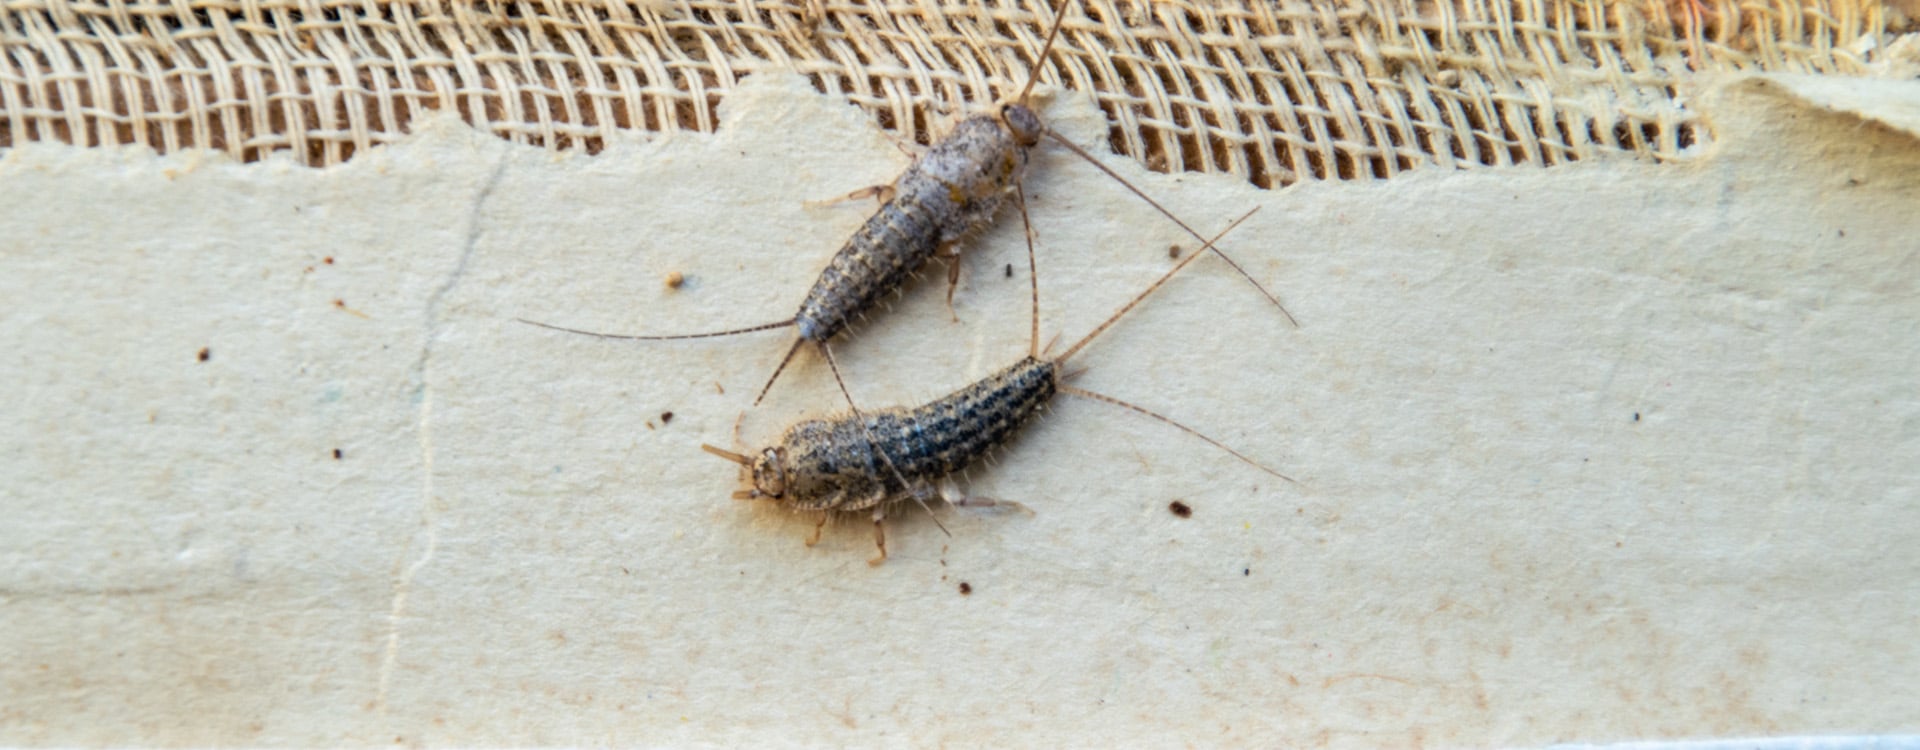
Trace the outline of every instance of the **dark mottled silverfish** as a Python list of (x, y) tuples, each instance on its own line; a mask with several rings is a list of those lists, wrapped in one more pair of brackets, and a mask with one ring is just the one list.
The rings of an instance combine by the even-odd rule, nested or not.
[[(757, 406), (804, 344), (813, 341), (830, 364), (833, 357), (828, 342), (878, 303), (901, 288), (906, 280), (936, 254), (949, 259), (947, 297), (950, 308), (959, 273), (958, 250), (961, 241), (990, 224), (1010, 195), (1018, 196), (1031, 148), (1048, 135), (1104, 172), (1197, 238), (1205, 239), (1173, 214), (1064, 137), (1051, 132), (1027, 100), (1063, 24), (1065, 0), (1055, 6), (1055, 21), (1024, 87), (1017, 97), (997, 103), (990, 111), (966, 117), (914, 161), (893, 184), (857, 190), (847, 198), (878, 197), (881, 207), (830, 260), (791, 319), (730, 330), (680, 335), (631, 335), (598, 333), (521, 319), (525, 323), (557, 330), (612, 339), (655, 341), (719, 337), (794, 326), (798, 336), (754, 401)], [(1213, 249), (1293, 322), (1282, 304), (1224, 252)]]
[[(925, 506), (928, 500), (943, 499), (955, 504), (994, 505), (983, 498), (952, 499), (951, 477), (1004, 444), (1060, 391), (1123, 407), (1177, 427), (1278, 478), (1294, 481), (1213, 439), (1161, 415), (1117, 399), (1066, 385), (1063, 364), (1201, 254), (1194, 252), (1058, 357), (1045, 360), (1038, 348), (1037, 280), (1032, 281), (1034, 311), (1029, 355), (1014, 364), (925, 406), (856, 410), (847, 416), (802, 421), (788, 429), (778, 444), (748, 456), (705, 444), (702, 449), (744, 466), (752, 487), (734, 493), (735, 499), (769, 499), (799, 511), (822, 511), (822, 527), (831, 513), (871, 511), (879, 555), (868, 562), (876, 565), (887, 557), (883, 524), (889, 505), (908, 499)], [(1252, 215), (1251, 211), (1206, 244), (1211, 244)], [(809, 545), (818, 540), (818, 525)], [(1034, 263), (1029, 247), (1030, 277)]]

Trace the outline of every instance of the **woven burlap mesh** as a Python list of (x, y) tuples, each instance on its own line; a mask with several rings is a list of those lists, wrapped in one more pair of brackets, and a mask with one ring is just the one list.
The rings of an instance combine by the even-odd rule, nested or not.
[[(0, 147), (35, 141), (221, 150), (247, 161), (282, 151), (311, 166), (338, 164), (375, 145), (400, 139), (424, 112), (454, 111), (478, 128), (515, 142), (593, 152), (622, 129), (713, 131), (717, 104), (745, 75), (764, 70), (793, 70), (872, 113), (880, 124), (921, 142), (956, 109), (1001, 97), (1025, 80), (1056, 12), (1048, 0), (967, 3), (918, 0), (739, 2), (552, 0), (480, 3), (370, 0), (10, 0), (0, 17)], [(1913, 19), (1882, 3), (1701, 0), (1663, 2), (1420, 0), (1348, 0), (1227, 3), (1070, 1), (1058, 45), (1041, 66), (1041, 82), (1091, 94), (1111, 119), (1111, 147), (1157, 169), (1231, 173), (1268, 187), (1308, 179), (1384, 177), (1423, 165), (1551, 165), (1612, 150), (1671, 160), (1708, 137), (1677, 83), (1696, 70), (1750, 70), (1869, 74), (1890, 40), (1913, 31)]]

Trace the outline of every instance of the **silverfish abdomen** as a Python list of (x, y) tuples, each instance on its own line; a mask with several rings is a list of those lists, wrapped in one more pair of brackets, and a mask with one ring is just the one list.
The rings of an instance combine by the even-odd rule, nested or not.
[(882, 206), (846, 243), (816, 280), (795, 317), (800, 337), (817, 342), (826, 342), (845, 328), (854, 316), (864, 312), (888, 294), (900, 288), (910, 274), (919, 268), (939, 247), (934, 217), (901, 194)]
[[(963, 469), (1009, 439), (1056, 393), (1055, 364), (1027, 357), (1004, 370), (938, 400), (919, 407), (878, 410), (865, 413), (865, 428), (851, 416), (826, 420), (810, 420), (794, 426), (783, 439), (787, 502), (807, 506), (841, 493), (839, 504), (858, 504), (877, 493), (892, 497), (906, 492), (893, 471), (911, 483), (931, 482)], [(872, 449), (875, 445), (885, 452), (885, 458)]]
[(993, 116), (981, 115), (962, 120), (953, 131), (923, 154), (894, 184), (894, 194), (847, 242), (816, 281), (795, 318), (802, 338), (823, 342), (838, 334), (857, 316), (894, 291), (940, 249), (989, 224), (1025, 170), (1029, 154)]

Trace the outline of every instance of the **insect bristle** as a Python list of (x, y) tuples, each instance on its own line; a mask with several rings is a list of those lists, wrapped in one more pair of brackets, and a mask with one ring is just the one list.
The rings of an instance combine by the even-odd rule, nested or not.
[[(1057, 364), (1063, 364), (1153, 293), (1163, 286), (1182, 270), (1201, 256), (1201, 251), (1196, 251), (1164, 274), (1145, 290), (1129, 301), (1087, 335), (1067, 349), (1064, 353), (1053, 361)], [(1204, 251), (1213, 247), (1214, 243), (1232, 231), (1260, 210), (1256, 207), (1237, 219), (1224, 230), (1211, 239), (1207, 239), (1200, 250)]]
[(797, 325), (797, 319), (792, 319), (721, 331), (688, 334), (666, 335), (637, 335), (604, 333), (566, 327), (520, 318), (515, 318), (520, 323), (553, 330), (605, 339), (626, 340), (678, 340), (720, 337), (769, 330)]
[(1067, 0), (1060, 0), (1053, 8), (1055, 18), (1051, 29), (1036, 60), (1027, 80), (1018, 97), (1014, 101), (1022, 103), (1026, 102), (1032, 90), (1064, 24), (1064, 13)]
[(713, 446), (709, 444), (702, 444), (701, 447), (704, 451), (743, 466), (751, 466), (753, 460), (747, 456)]
[(1260, 463), (1221, 442), (1177, 421), (1128, 402), (1106, 395), (1061, 384), (1060, 392), (1110, 404), (1135, 412), (1176, 428), (1208, 443), (1224, 451), (1243, 462), (1268, 474), (1290, 483), (1298, 483), (1295, 479)]
[(752, 403), (755, 407), (759, 406), (781, 374), (791, 362), (807, 339), (803, 338), (797, 338)]
[[(1046, 134), (1058, 143), (1116, 181), (1137, 197), (1146, 202), (1158, 212), (1169, 219), (1194, 238), (1205, 241), (1204, 237), (1174, 214), (1085, 150), (1061, 134), (1050, 130)], [(1297, 320), (1284, 306), (1277, 297), (1257, 281), (1237, 261), (1209, 242), (1199, 251), (1210, 251), (1217, 255), (1252, 285), (1274, 306), (1281, 311), (1292, 326), (1299, 328)]]
[[(1201, 257), (1202, 253), (1259, 211), (1258, 206), (1241, 216), (1202, 246), (1199, 250), (1182, 260), (1142, 292), (1131, 299), (1089, 333), (1051, 362), (1058, 368), (1169, 281), (1187, 266)], [(1219, 441), (1174, 420), (1134, 404), (1113, 397), (1066, 385), (1064, 381), (1080, 372), (1076, 370), (1056, 377), (1055, 386), (1058, 392), (1074, 395), (1127, 409), (1169, 425), (1200, 439), (1228, 453), (1238, 459), (1262, 471), (1291, 483), (1295, 480), (1256, 461)]]

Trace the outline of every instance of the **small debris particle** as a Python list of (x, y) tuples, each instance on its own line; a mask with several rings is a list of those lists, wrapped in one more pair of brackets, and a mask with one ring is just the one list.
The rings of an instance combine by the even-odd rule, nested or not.
[(331, 256), (327, 256), (323, 258), (323, 262), (328, 265), (335, 265), (335, 259)]
[(204, 347), (197, 352), (197, 359), (201, 362), (206, 362), (210, 360), (211, 356), (210, 348)]
[(717, 394), (721, 395), (725, 395), (724, 389), (720, 383), (716, 381), (714, 384)]
[(1005, 278), (1013, 278), (1013, 267), (1011, 263), (1007, 263), (1005, 267)]
[(1638, 411), (1633, 414), (1633, 421), (1637, 423), (1641, 421), (1641, 415)]
[(1183, 519), (1191, 517), (1192, 511), (1191, 507), (1181, 501), (1176, 500), (1170, 503), (1168, 507), (1171, 513), (1176, 516)]
[(665, 283), (668, 288), (673, 289), (678, 289), (682, 287), (685, 281), (684, 275), (678, 271), (668, 272), (665, 278)]
[(674, 413), (670, 411), (665, 411), (660, 416), (661, 424), (667, 424), (671, 422), (674, 416)]
[(647, 429), (652, 430), (656, 429), (652, 421), (646, 421), (645, 425)]
[(344, 299), (335, 299), (333, 303), (336, 308), (363, 319), (371, 319), (368, 315), (363, 312), (348, 306)]
[(342, 449), (338, 448), (334, 448), (332, 451), (332, 457), (336, 460), (343, 460), (343, 453)]
[(1171, 244), (1168, 249), (1168, 257), (1171, 259), (1178, 259), (1182, 253), (1182, 248), (1177, 244)]
[(970, 583), (962, 581), (958, 586), (959, 593), (963, 596), (968, 596), (973, 592)]
[(1250, 576), (1250, 568), (1243, 568), (1243, 576)]

